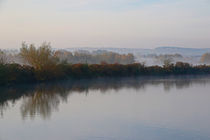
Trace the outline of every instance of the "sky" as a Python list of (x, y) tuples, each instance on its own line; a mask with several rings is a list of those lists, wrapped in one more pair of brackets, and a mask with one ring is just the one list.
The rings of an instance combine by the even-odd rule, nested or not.
[(153, 48), (161, 46), (174, 46), (190, 48), (210, 48), (210, 0), (0, 0), (0, 48), (20, 48), (22, 42), (31, 43), (39, 45), (43, 42), (50, 42), (54, 48), (88, 47), (140, 48)]

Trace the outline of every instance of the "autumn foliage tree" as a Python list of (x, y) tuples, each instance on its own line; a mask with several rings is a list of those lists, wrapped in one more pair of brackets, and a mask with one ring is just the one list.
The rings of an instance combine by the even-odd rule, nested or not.
[[(6, 85), (22, 83), (27, 83), (40, 82), (54, 80), (76, 79), (85, 78), (112, 77), (135, 76), (156, 75), (160, 76), (165, 75), (172, 75), (195, 74), (210, 74), (210, 66), (206, 65), (198, 65), (194, 66), (187, 63), (181, 62), (171, 63), (170, 59), (165, 59), (163, 66), (145, 66), (144, 63), (134, 63), (134, 58), (132, 54), (119, 54), (111, 52), (107, 52), (91, 56), (91, 55), (79, 53), (77, 54), (73, 54), (67, 51), (63, 52), (60, 51), (54, 52), (51, 47), (49, 43), (44, 43), (37, 49), (33, 44), (29, 45), (23, 43), (19, 55), (25, 62), (24, 64), (10, 63), (4, 63), (4, 53), (0, 51), (0, 57), (3, 64), (0, 64), (0, 85)], [(60, 61), (57, 57), (64, 59), (62, 60), (69, 59), (73, 59), (73, 60), (78, 58), (80, 63), (72, 64), (70, 60), (64, 63)], [(204, 58), (207, 59), (208, 58), (206, 53)], [(90, 60), (91, 64), (86, 61)], [(99, 64), (94, 64), (97, 62)], [(64, 56), (64, 58), (61, 57)]]
[(203, 54), (200, 61), (202, 62), (200, 63), (203, 63), (210, 64), (210, 53), (207, 53)]
[(55, 77), (59, 77), (58, 72), (59, 67), (57, 67), (58, 63), (59, 62), (57, 57), (55, 57), (54, 52), (51, 47), (49, 43), (43, 43), (40, 47), (36, 48), (33, 44), (27, 45), (25, 42), (24, 44), (23, 42), (22, 47), (20, 50), (20, 54), (19, 54), (24, 60), (26, 62), (34, 68), (36, 72), (37, 79), (42, 80), (55, 79)]
[(43, 43), (40, 47), (36, 48), (33, 44), (27, 45), (25, 42), (24, 44), (23, 42), (22, 47), (20, 50), (20, 55), (26, 62), (37, 70), (40, 70), (49, 69), (56, 66), (58, 62), (58, 59), (54, 56), (54, 52), (53, 52), (49, 43)]
[(94, 54), (96, 53), (84, 52), (74, 52), (74, 53), (64, 50), (59, 50), (55, 52), (55, 55), (62, 61), (66, 61), (67, 63), (76, 64), (80, 63), (81, 64), (101, 64), (101, 62), (109, 64), (116, 64), (114, 63), (123, 64), (131, 64), (135, 62), (135, 60), (134, 55), (129, 53), (130, 54), (120, 54), (112, 52), (108, 52), (108, 51), (102, 53)]

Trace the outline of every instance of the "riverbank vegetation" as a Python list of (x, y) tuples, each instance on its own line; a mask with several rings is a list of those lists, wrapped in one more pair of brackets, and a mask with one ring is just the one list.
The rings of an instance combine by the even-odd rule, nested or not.
[[(81, 63), (73, 64), (63, 59), (59, 59), (58, 52), (51, 50), (50, 44), (44, 43), (38, 49), (33, 45), (28, 45), (23, 43), (22, 47), (19, 53), (19, 57), (23, 59), (24, 64), (10, 63), (6, 63), (5, 55), (1, 51), (0, 56), (0, 85), (7, 85), (23, 83), (30, 83), (43, 82), (55, 80), (77, 79), (86, 78), (109, 77), (127, 77), (131, 76), (154, 75), (181, 75), (204, 74), (210, 74), (210, 66), (206, 65), (198, 65), (194, 66), (187, 63), (181, 62), (172, 63), (166, 60), (163, 66), (146, 66), (142, 63), (135, 63), (133, 60), (132, 63), (126, 64), (120, 64), (118, 63), (110, 64), (103, 60), (100, 64), (95, 64)], [(131, 54), (125, 55), (119, 55), (117, 56), (125, 56), (118, 60), (122, 60), (126, 58), (134, 59)]]

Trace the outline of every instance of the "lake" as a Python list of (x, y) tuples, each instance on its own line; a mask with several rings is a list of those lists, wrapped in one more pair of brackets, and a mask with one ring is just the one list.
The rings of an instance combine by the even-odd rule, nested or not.
[(130, 78), (104, 79), (86, 80), (82, 80), (54, 83), (34, 85), (25, 85), (7, 88), (0, 88), (0, 140), (91, 140), (210, 140), (210, 76), (180, 76), (178, 77), (152, 77)]

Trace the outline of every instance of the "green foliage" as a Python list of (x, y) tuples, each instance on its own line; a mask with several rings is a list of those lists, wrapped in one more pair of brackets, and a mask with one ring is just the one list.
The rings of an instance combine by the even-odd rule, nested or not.
[(29, 66), (22, 66), (18, 64), (6, 64), (4, 65), (0, 65), (0, 85), (8, 85), (12, 84), (27, 83), (35, 82), (34, 72), (35, 72), (33, 68)]
[(72, 79), (88, 78), (107, 77), (119, 77), (132, 76), (155, 75), (167, 75), (200, 74), (210, 74), (210, 66), (205, 65), (193, 66), (187, 63), (177, 62), (176, 65), (172, 64), (167, 67), (155, 66), (151, 66), (147, 67), (142, 64), (138, 63), (124, 65), (120, 64), (72, 64), (74, 65), (68, 64), (58, 64), (54, 69), (50, 70), (49, 69), (37, 70), (30, 66), (22, 66), (18, 64), (12, 64), (0, 65), (0, 85), (6, 85), (22, 83), (29, 83), (46, 81), (53, 80), (62, 80), (71, 78)]

